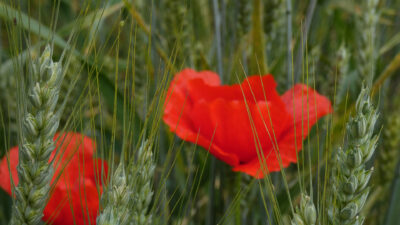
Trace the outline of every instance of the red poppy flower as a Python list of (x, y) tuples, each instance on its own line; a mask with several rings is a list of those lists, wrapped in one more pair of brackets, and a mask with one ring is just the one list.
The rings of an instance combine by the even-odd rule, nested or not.
[[(56, 145), (59, 149), (59, 153), (57, 154), (54, 162), (55, 168), (55, 173), (52, 182), (53, 189), (49, 200), (44, 210), (44, 215), (43, 220), (47, 223), (57, 225), (88, 224), (96, 224), (96, 218), (99, 207), (99, 197), (102, 191), (101, 181), (101, 173), (106, 178), (108, 168), (106, 162), (102, 160), (94, 158), (95, 144), (91, 139), (81, 134), (75, 133), (68, 133), (60, 136), (56, 134), (53, 140), (57, 141)], [(10, 173), (6, 157), (0, 161), (0, 187), (4, 189), (7, 193), (11, 195)], [(14, 147), (8, 152), (9, 158), (9, 164), (14, 184), (18, 184), (17, 166), (18, 162), (18, 147)], [(51, 159), (56, 155), (54, 150)]]
[(291, 163), (297, 162), (297, 151), (301, 150), (303, 141), (307, 136), (311, 128), (319, 118), (332, 111), (330, 100), (303, 84), (298, 84), (281, 96), (276, 92), (276, 83), (272, 75), (258, 76), (251, 76), (244, 80), (242, 84), (230, 85), (221, 85), (218, 74), (208, 71), (197, 72), (190, 69), (185, 69), (175, 76), (168, 90), (165, 105), (163, 120), (169, 127), (171, 131), (184, 140), (195, 143), (209, 150), (214, 156), (232, 166), (234, 171), (241, 171), (258, 178), (262, 178), (266, 171), (279, 171), (281, 167), (277, 155), (279, 153), (283, 167), (287, 167)]

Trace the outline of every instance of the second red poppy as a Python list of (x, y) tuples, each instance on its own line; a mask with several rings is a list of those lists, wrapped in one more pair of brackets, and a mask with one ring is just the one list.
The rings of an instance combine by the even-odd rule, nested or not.
[(298, 84), (280, 96), (275, 89), (277, 85), (272, 75), (256, 76), (247, 77), (241, 84), (231, 85), (221, 85), (218, 75), (210, 71), (197, 72), (191, 69), (185, 69), (176, 75), (170, 85), (166, 98), (163, 119), (172, 132), (184, 140), (195, 143), (207, 149), (217, 158), (232, 166), (234, 171), (240, 171), (261, 179), (267, 172), (278, 171), (283, 167), (287, 167), (291, 163), (297, 162), (297, 151), (301, 150), (303, 141), (307, 136), (312, 126), (322, 117), (332, 111), (331, 103), (329, 99), (303, 84)]

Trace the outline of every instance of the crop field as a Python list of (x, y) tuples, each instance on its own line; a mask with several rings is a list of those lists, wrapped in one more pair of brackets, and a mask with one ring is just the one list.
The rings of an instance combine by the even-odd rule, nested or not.
[(0, 0), (0, 224), (21, 225), (154, 225), (195, 225), (199, 224), (258, 225), (400, 225), (400, 0), (53, 0)]

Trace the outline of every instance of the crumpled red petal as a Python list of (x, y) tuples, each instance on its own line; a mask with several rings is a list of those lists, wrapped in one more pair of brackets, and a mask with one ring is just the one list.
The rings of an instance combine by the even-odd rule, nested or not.
[[(332, 112), (332, 107), (329, 99), (317, 93), (314, 89), (310, 88), (303, 84), (297, 84), (292, 89), (287, 91), (282, 97), (282, 99), (286, 106), (287, 110), (293, 117), (291, 123), (287, 128), (283, 135), (281, 143), (282, 143), (281, 151), (294, 152), (301, 150), (303, 140), (307, 137), (312, 126), (322, 117)], [(297, 159), (293, 157), (291, 161), (296, 163)]]
[[(273, 102), (280, 106), (284, 106), (284, 105), (279, 95), (276, 91), (276, 83), (274, 80), (272, 75), (266, 75), (264, 76), (252, 76), (245, 79), (241, 84), (231, 85), (210, 85), (209, 82), (206, 82), (208, 79), (196, 77), (195, 79), (188, 79), (186, 83), (189, 97), (192, 102), (196, 102), (198, 100), (204, 100), (209, 102), (213, 101), (217, 99), (223, 99), (226, 101), (232, 101), (236, 100), (239, 101), (244, 102), (244, 98), (247, 103), (256, 103), (260, 101), (266, 101)], [(207, 76), (207, 74), (203, 74), (203, 78)]]
[(188, 138), (188, 140), (195, 141), (197, 136), (196, 133), (197, 133), (196, 129), (192, 125), (189, 113), (192, 107), (191, 100), (189, 93), (188, 87), (190, 80), (196, 79), (200, 79), (208, 85), (217, 86), (221, 83), (218, 75), (210, 71), (197, 72), (191, 69), (185, 69), (175, 76), (174, 80), (171, 82), (170, 87), (166, 95), (165, 105), (163, 119), (166, 124), (169, 125), (170, 129), (183, 139)]

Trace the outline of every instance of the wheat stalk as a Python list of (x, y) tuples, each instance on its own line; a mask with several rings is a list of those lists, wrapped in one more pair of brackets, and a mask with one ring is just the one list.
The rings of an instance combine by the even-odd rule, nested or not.
[(312, 200), (308, 195), (302, 194), (301, 197), (300, 203), (300, 207), (296, 207), (296, 211), (293, 216), (293, 218), (291, 222), (292, 225), (315, 225), (317, 217), (317, 214), (315, 206)]
[(362, 9), (363, 14), (362, 14), (360, 19), (356, 21), (358, 31), (360, 35), (359, 43), (360, 47), (358, 58), (359, 73), (361, 78), (366, 80), (369, 87), (371, 87), (373, 80), (375, 70), (376, 66), (376, 51), (375, 47), (376, 37), (376, 31), (377, 23), (379, 18), (379, 14), (377, 8), (379, 0), (366, 0), (362, 6), (363, 10)]
[(237, 17), (236, 30), (237, 28), (238, 39), (243, 38), (243, 36), (247, 34), (249, 31), (251, 20), (251, 13), (252, 7), (251, 2), (244, 0), (238, 0), (237, 3), (238, 6), (236, 7), (238, 8)]
[(102, 200), (103, 206), (106, 201), (105, 207), (102, 212), (97, 219), (97, 224), (101, 225), (112, 224), (118, 224), (122, 225), (125, 224), (129, 224), (129, 210), (130, 198), (133, 194), (128, 184), (127, 176), (125, 170), (122, 160), (114, 173), (108, 186), (107, 189), (102, 196)]
[(378, 116), (376, 109), (374, 107), (368, 94), (369, 90), (363, 88), (356, 102), (356, 115), (350, 119), (347, 125), (348, 146), (338, 151), (335, 168), (332, 176), (333, 190), (330, 197), (328, 198), (329, 202), (328, 217), (332, 224), (355, 225), (363, 224), (364, 218), (358, 214), (363, 207), (368, 196), (369, 192), (368, 182), (371, 176), (373, 169), (367, 170), (364, 166), (374, 153), (379, 135), (374, 135), (374, 129)]
[(338, 90), (336, 96), (336, 104), (337, 106), (341, 104), (344, 100), (346, 96), (349, 92), (350, 86), (353, 83), (348, 81), (352, 77), (349, 72), (350, 71), (349, 69), (350, 55), (348, 50), (344, 44), (342, 44), (336, 53), (336, 60), (337, 68), (336, 72), (338, 77), (339, 77)]
[(101, 197), (101, 203), (104, 208), (101, 213), (97, 218), (97, 224), (102, 225), (116, 225), (114, 224), (123, 225), (131, 224), (138, 225), (147, 225), (152, 223), (152, 217), (151, 213), (148, 213), (148, 208), (151, 202), (153, 194), (151, 183), (155, 167), (152, 150), (151, 151), (152, 145), (147, 141), (139, 148), (136, 162), (131, 162), (128, 166), (128, 172), (127, 174), (123, 160), (122, 160), (111, 178), (106, 190)]
[(184, 0), (166, 0), (165, 3), (165, 8), (166, 12), (164, 22), (165, 29), (173, 35), (166, 36), (167, 46), (170, 53), (175, 58), (175, 64), (180, 65), (184, 62), (188, 65), (192, 65), (192, 53), (191, 51), (192, 47), (190, 39), (192, 34), (193, 30), (191, 26), (189, 14), (190, 12), (187, 7), (187, 2)]
[(11, 223), (17, 225), (26, 224), (30, 225), (39, 224), (43, 215), (43, 211), (49, 196), (50, 184), (54, 171), (52, 164), (48, 162), (54, 147), (53, 137), (59, 125), (59, 116), (54, 112), (58, 99), (60, 84), (62, 80), (61, 65), (60, 63), (52, 61), (52, 49), (48, 45), (40, 58), (32, 62), (30, 66), (30, 75), (27, 87), (28, 95), (25, 99), (26, 103), (26, 109), (22, 123), (22, 134), (19, 150), (19, 163), (17, 167), (19, 183), (14, 192), (16, 197), (13, 205)]
[(385, 123), (385, 128), (382, 133), (383, 137), (382, 148), (381, 146), (380, 151), (377, 156), (377, 160), (375, 164), (377, 167), (377, 175), (376, 177), (381, 185), (389, 185), (393, 179), (395, 172), (395, 168), (397, 164), (399, 156), (399, 149), (398, 149), (400, 142), (400, 118), (398, 115), (398, 110), (393, 111), (395, 112), (388, 114)]
[(279, 54), (283, 52), (283, 48), (276, 48), (276, 46), (281, 46), (281, 44), (284, 44), (285, 27), (286, 3), (284, 0), (272, 0), (270, 1), (264, 1), (264, 19), (263, 23), (264, 27), (264, 32), (266, 33), (267, 47), (269, 54), (272, 54), (272, 57), (278, 57)]

